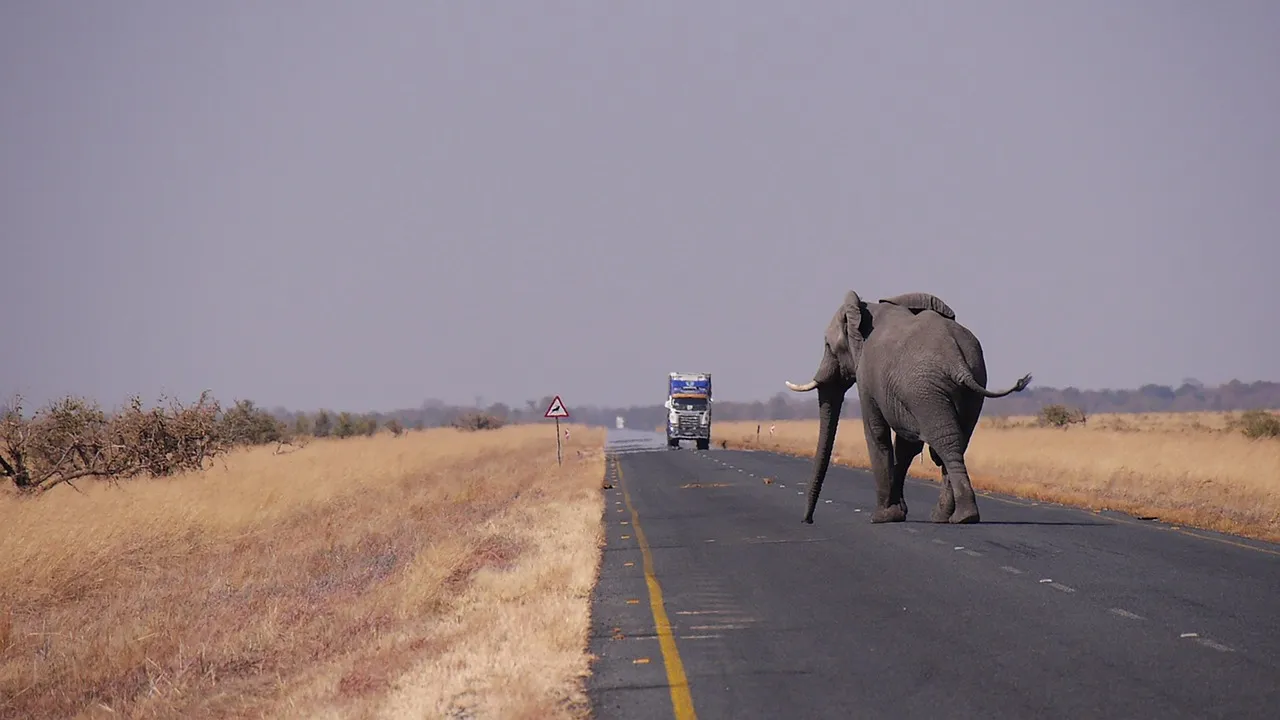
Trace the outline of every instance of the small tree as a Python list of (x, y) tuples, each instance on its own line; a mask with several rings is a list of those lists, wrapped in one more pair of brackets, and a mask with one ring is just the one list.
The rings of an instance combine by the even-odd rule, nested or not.
[(224, 439), (230, 445), (257, 445), (282, 442), (285, 438), (287, 428), (283, 423), (264, 410), (257, 408), (251, 400), (238, 400), (231, 409), (225, 412), (220, 423)]
[(318, 438), (329, 437), (333, 432), (333, 419), (331, 415), (327, 410), (321, 409), (316, 415), (313, 425), (313, 435)]
[(354, 435), (358, 434), (357, 420), (350, 412), (343, 411), (338, 414), (333, 433), (337, 438), (348, 438)]
[(1061, 404), (1051, 404), (1043, 407), (1039, 415), (1040, 424), (1066, 429), (1069, 425), (1077, 423), (1085, 423), (1087, 419), (1082, 409), (1076, 408), (1070, 408)]
[(385, 427), (391, 432), (394, 437), (400, 437), (405, 430), (397, 418), (392, 418), (386, 422)]

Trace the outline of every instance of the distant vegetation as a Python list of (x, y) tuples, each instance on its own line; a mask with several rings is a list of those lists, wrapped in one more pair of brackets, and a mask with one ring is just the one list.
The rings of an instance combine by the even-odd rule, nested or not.
[[(1136, 390), (1081, 390), (1073, 388), (1032, 387), (1022, 393), (986, 401), (983, 417), (1039, 416), (1046, 407), (1060, 406), (1049, 411), (1055, 417), (1046, 419), (1046, 424), (1062, 426), (1083, 422), (1082, 418), (1098, 414), (1129, 414), (1159, 412), (1218, 412), (1271, 409), (1280, 409), (1280, 383), (1263, 381), (1246, 383), (1235, 380), (1215, 388), (1207, 387), (1193, 379), (1189, 379), (1177, 388), (1149, 383)], [(745, 402), (715, 401), (713, 411), (717, 422), (753, 421), (817, 420), (817, 403), (811, 395), (800, 396), (782, 389), (767, 401)], [(654, 404), (645, 406), (589, 408), (570, 405), (575, 421), (591, 425), (612, 426), (616, 416), (623, 416), (628, 427), (651, 428), (664, 424), (666, 413), (659, 396)], [(841, 416), (854, 419), (860, 416), (855, 390), (850, 392)]]
[[(149, 409), (135, 396), (121, 410), (106, 412), (93, 401), (75, 397), (65, 397), (29, 413), (19, 398), (0, 408), (0, 477), (19, 491), (37, 493), (85, 478), (120, 480), (142, 475), (161, 477), (205, 467), (215, 458), (236, 447), (274, 444), (276, 453), (303, 448), (311, 438), (367, 437), (383, 432), (399, 437), (408, 431), (436, 427), (451, 427), (468, 431), (493, 430), (508, 425), (545, 421), (542, 414), (553, 398), (549, 395), (515, 408), (502, 403), (465, 407), (429, 400), (417, 408), (381, 413), (361, 413), (325, 409), (306, 412), (261, 408), (250, 400), (237, 400), (226, 410), (207, 392), (190, 405), (169, 399)], [(1190, 379), (1177, 388), (1148, 384), (1136, 390), (1087, 390), (1034, 387), (1021, 394), (988, 401), (983, 414), (989, 418), (1033, 416), (1039, 425), (1063, 428), (1087, 424), (1089, 416), (1101, 414), (1245, 411), (1230, 421), (1231, 429), (1251, 438), (1280, 437), (1280, 417), (1265, 410), (1280, 407), (1280, 383), (1232, 381), (1213, 389)], [(716, 402), (714, 412), (718, 422), (805, 420), (816, 419), (817, 402), (784, 391), (763, 402)], [(666, 411), (660, 404), (626, 407), (575, 406), (570, 402), (573, 423), (610, 428), (621, 415), (629, 427), (650, 428), (662, 425)], [(845, 403), (843, 416), (858, 418), (858, 403)]]

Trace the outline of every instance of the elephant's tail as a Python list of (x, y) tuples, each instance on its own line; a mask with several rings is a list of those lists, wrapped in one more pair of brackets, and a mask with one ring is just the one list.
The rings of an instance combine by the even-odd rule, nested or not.
[(982, 387), (967, 369), (962, 369), (956, 379), (962, 385), (972, 391), (987, 398), (997, 398), (1025, 390), (1031, 381), (1032, 375), (1028, 374), (1019, 379), (1012, 387), (1002, 391), (992, 391)]

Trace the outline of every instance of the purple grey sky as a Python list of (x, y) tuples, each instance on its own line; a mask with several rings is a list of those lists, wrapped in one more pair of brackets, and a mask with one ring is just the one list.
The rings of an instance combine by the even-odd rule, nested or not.
[(1032, 371), (1036, 384), (1093, 388), (1280, 378), (1280, 242), (1280, 4), (1264, 2), (743, 2), (266, 2), (43, 1), (0, 5), (0, 237), (3, 243), (0, 393), (21, 392), (36, 404), (70, 391), (116, 406), (132, 393), (250, 397), (261, 405), (362, 410), (417, 406), (424, 398), (514, 403), (559, 392), (568, 405), (660, 403), (668, 370), (711, 371), (722, 399), (762, 399), (815, 371), (826, 321), (849, 287), (870, 299), (915, 290), (936, 292), (983, 341), (993, 387)]

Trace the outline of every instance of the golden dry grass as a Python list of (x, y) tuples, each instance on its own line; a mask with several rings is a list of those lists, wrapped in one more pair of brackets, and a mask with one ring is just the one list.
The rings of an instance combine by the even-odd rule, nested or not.
[[(1111, 509), (1170, 522), (1280, 542), (1280, 439), (1251, 440), (1225, 428), (1229, 413), (1160, 413), (1146, 415), (1126, 414), (1089, 416), (1086, 426), (1076, 425), (1064, 430), (1036, 426), (1034, 418), (983, 418), (965, 457), (975, 488), (1095, 509)], [(761, 422), (760, 445), (756, 445), (756, 422), (714, 423), (714, 443), (743, 448), (760, 447), (812, 458), (816, 448), (818, 424), (814, 421), (777, 421), (774, 439), (768, 437), (769, 421)], [(839, 426), (834, 462), (854, 467), (870, 467), (861, 421), (845, 418)], [(911, 476), (937, 481), (941, 476), (925, 453), (912, 464)]]
[(554, 431), (546, 426), (519, 426), (469, 434), (451, 429), (313, 442), (305, 450), (274, 456), (270, 447), (237, 452), (203, 476), (129, 482), (120, 489), (91, 487), (82, 495), (63, 487), (34, 502), (0, 496), (0, 717), (442, 717), (465, 707), (471, 717), (569, 717), (583, 714), (589, 599), (599, 556), (603, 430), (576, 427), (566, 444), (564, 467), (556, 465)]

